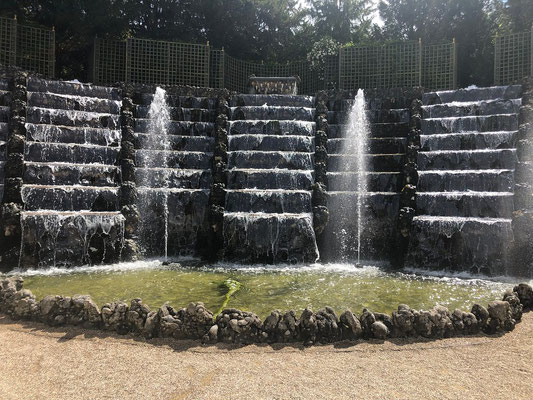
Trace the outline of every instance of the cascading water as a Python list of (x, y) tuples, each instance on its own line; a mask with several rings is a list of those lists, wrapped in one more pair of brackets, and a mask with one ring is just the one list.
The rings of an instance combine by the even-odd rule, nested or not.
[[(146, 141), (143, 146), (143, 150), (163, 150), (160, 158), (161, 168), (167, 167), (167, 155), (166, 151), (170, 149), (170, 142), (168, 136), (168, 129), (171, 121), (170, 110), (166, 98), (166, 91), (159, 87), (157, 87), (148, 111), (148, 132), (150, 135), (150, 140)], [(162, 197), (164, 229), (164, 248), (165, 262), (168, 258), (168, 221), (169, 217), (168, 206), (168, 190), (167, 186), (158, 191)], [(140, 205), (141, 221), (141, 227), (142, 231), (150, 229), (150, 221), (145, 221), (142, 217), (144, 208), (150, 207), (150, 197), (146, 196)], [(149, 176), (144, 176), (139, 183), (140, 187), (149, 188), (151, 184)]]
[[(341, 152), (344, 156), (341, 161), (343, 171), (349, 172), (343, 175), (342, 179), (346, 180), (344, 187), (356, 187), (356, 203), (347, 195), (341, 207), (342, 217), (346, 223), (342, 224), (346, 227), (352, 225), (347, 221), (355, 217), (357, 220), (357, 230), (356, 234), (357, 244), (357, 262), (360, 263), (361, 257), (361, 236), (364, 225), (364, 206), (367, 190), (367, 182), (368, 178), (367, 169), (368, 138), (370, 133), (370, 125), (368, 121), (366, 105), (363, 89), (359, 89), (355, 98), (349, 114), (347, 126), (343, 136), (343, 141), (341, 147)], [(353, 236), (349, 235), (346, 228), (342, 228), (340, 237), (341, 245), (341, 252), (340, 256), (342, 260), (346, 260), (350, 255), (348, 249), (352, 247)]]

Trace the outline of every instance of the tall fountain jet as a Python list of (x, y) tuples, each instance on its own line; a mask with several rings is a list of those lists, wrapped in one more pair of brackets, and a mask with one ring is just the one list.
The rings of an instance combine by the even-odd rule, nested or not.
[[(142, 150), (162, 150), (159, 168), (167, 168), (167, 151), (171, 150), (170, 141), (168, 137), (168, 130), (171, 120), (170, 109), (167, 103), (165, 90), (159, 87), (157, 87), (147, 115), (149, 121), (148, 128), (148, 133), (150, 133), (150, 140), (145, 143)], [(169, 216), (168, 207), (168, 192), (167, 188), (163, 188), (159, 192), (158, 196), (162, 196), (164, 231), (164, 249), (165, 261), (168, 261), (168, 220)], [(141, 222), (141, 231), (150, 230), (150, 221), (143, 220), (143, 208), (146, 210), (152, 204), (145, 204), (150, 202), (150, 196), (144, 196), (140, 204)], [(144, 174), (144, 179), (140, 179), (139, 186), (147, 188), (150, 187), (150, 177)]]
[(357, 264), (361, 262), (361, 239), (365, 221), (364, 204), (367, 194), (367, 184), (368, 176), (367, 169), (368, 139), (370, 132), (370, 125), (368, 119), (364, 91), (359, 88), (349, 114), (347, 126), (344, 132), (341, 148), (342, 158), (342, 171), (346, 172), (341, 176), (344, 181), (342, 187), (356, 189), (356, 201), (350, 196), (344, 196), (344, 201), (341, 205), (342, 219), (342, 230), (339, 238), (341, 243), (341, 259), (346, 260), (352, 257), (354, 248), (353, 233), (349, 232), (353, 219), (356, 219), (356, 244)]

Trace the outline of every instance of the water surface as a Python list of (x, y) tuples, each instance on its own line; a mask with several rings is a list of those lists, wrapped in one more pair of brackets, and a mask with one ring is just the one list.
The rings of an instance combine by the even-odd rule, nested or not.
[(356, 267), (350, 264), (251, 266), (224, 264), (206, 265), (197, 261), (190, 260), (165, 266), (159, 261), (127, 263), (101, 267), (82, 267), (69, 270), (55, 269), (23, 272), (25, 287), (31, 290), (39, 299), (49, 294), (71, 295), (78, 294), (90, 294), (99, 305), (116, 300), (127, 301), (139, 297), (152, 308), (157, 308), (167, 301), (174, 307), (185, 307), (189, 302), (203, 301), (210, 310), (215, 311), (224, 300), (224, 291), (220, 285), (229, 278), (242, 282), (242, 288), (231, 299), (228, 306), (254, 312), (264, 318), (274, 309), (285, 310), (293, 309), (299, 313), (306, 307), (316, 310), (328, 305), (341, 312), (348, 308), (358, 315), (364, 307), (374, 311), (389, 313), (397, 309), (398, 304), (404, 303), (415, 309), (429, 309), (438, 303), (452, 310), (456, 308), (469, 310), (476, 301), (485, 305), (489, 302), (500, 298), (505, 290), (517, 283), (508, 279), (502, 281), (476, 277), (449, 277), (422, 275), (418, 272), (391, 273), (374, 266)]

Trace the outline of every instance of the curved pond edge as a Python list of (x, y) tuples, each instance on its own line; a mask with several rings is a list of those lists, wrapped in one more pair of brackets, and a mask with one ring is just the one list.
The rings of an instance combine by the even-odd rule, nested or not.
[(140, 336), (148, 339), (156, 337), (200, 340), (204, 343), (224, 342), (241, 344), (264, 343), (302, 343), (306, 345), (363, 339), (415, 338), (434, 339), (468, 335), (504, 333), (512, 330), (521, 319), (523, 312), (533, 309), (533, 289), (529, 284), (522, 283), (505, 292), (501, 300), (490, 302), (487, 307), (475, 303), (470, 312), (458, 310), (451, 312), (445, 307), (437, 305), (430, 310), (414, 310), (403, 304), (391, 315), (364, 310), (359, 317), (347, 309), (339, 317), (331, 307), (326, 307), (316, 312), (306, 308), (298, 318), (294, 311), (282, 312), (275, 310), (263, 321), (253, 313), (227, 307), (214, 318), (213, 313), (205, 308), (203, 303), (190, 303), (186, 308), (176, 309), (166, 303), (157, 310), (152, 310), (139, 299), (132, 300), (129, 306), (126, 302), (105, 303), (100, 309), (89, 295), (76, 295), (69, 297), (50, 295), (38, 302), (31, 291), (24, 288), (24, 280), (20, 277), (10, 277), (0, 281), (0, 313), (6, 315), (15, 320), (26, 320), (45, 323), (51, 326), (69, 325)]

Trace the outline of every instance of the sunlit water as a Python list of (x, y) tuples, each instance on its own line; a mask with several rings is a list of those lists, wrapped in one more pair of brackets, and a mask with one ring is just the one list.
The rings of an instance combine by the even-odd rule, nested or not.
[(296, 266), (240, 266), (225, 264), (206, 265), (196, 261), (190, 261), (164, 266), (158, 261), (120, 264), (103, 267), (93, 267), (64, 270), (27, 271), (21, 274), (25, 277), (25, 287), (31, 290), (39, 299), (49, 294), (73, 295), (78, 294), (90, 294), (98, 304), (119, 300), (127, 301), (139, 297), (152, 308), (157, 308), (167, 301), (175, 307), (182, 307), (193, 301), (203, 301), (210, 310), (217, 310), (224, 298), (224, 291), (219, 287), (223, 281), (230, 278), (240, 281), (243, 287), (231, 299), (229, 306), (253, 312), (264, 318), (274, 309), (302, 311), (306, 306), (316, 310), (328, 305), (341, 312), (348, 308), (359, 314), (364, 307), (374, 311), (390, 313), (402, 302), (416, 309), (429, 309), (438, 303), (452, 309), (458, 308), (468, 311), (475, 302), (487, 305), (489, 301), (500, 299), (504, 291), (517, 283), (511, 280), (499, 281), (476, 278), (443, 277), (422, 275), (415, 273), (388, 273), (376, 267), (369, 266), (360, 268), (347, 264), (340, 264)]

